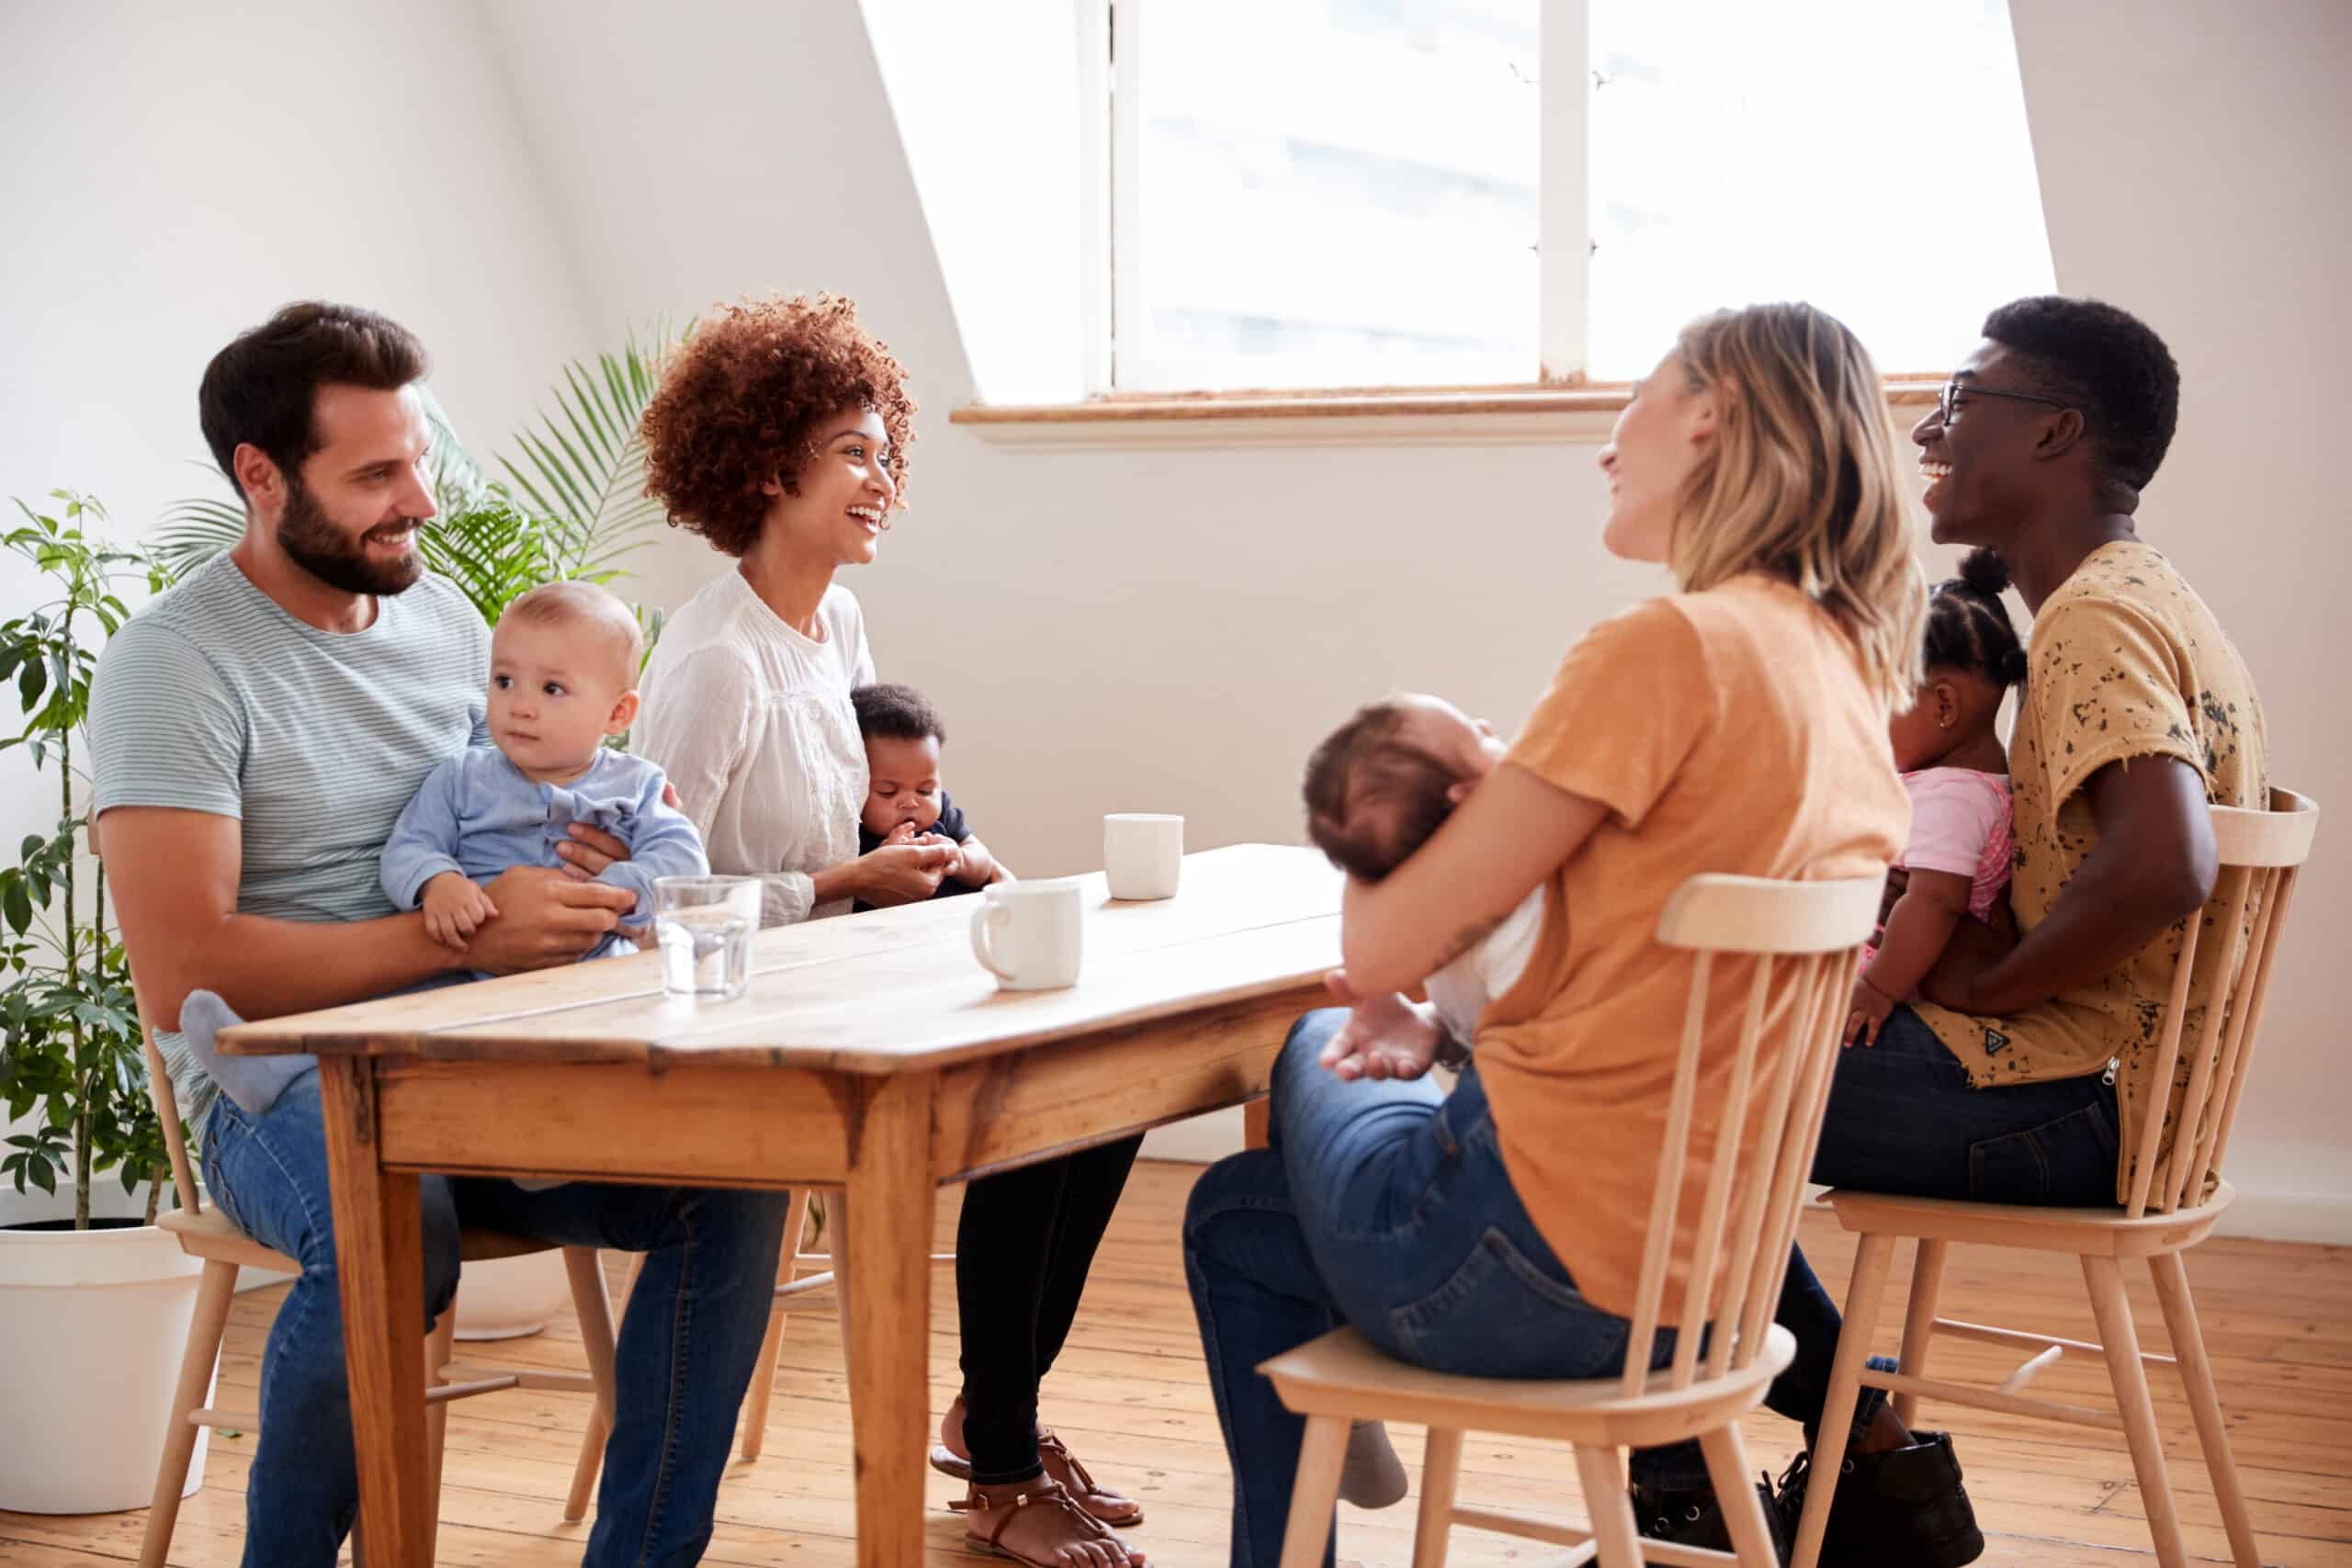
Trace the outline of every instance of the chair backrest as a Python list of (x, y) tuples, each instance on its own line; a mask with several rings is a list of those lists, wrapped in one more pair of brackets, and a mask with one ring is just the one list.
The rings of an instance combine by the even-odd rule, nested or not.
[[(1704, 1182), (1676, 1322), (1682, 1326), (1665, 1382), (1672, 1389), (1687, 1388), (1700, 1374), (1701, 1325), (1713, 1321), (1703, 1373), (1712, 1378), (1748, 1365), (1763, 1347), (1785, 1275), (1852, 989), (1858, 953), (1876, 926), (1883, 878), (1805, 883), (1702, 874), (1681, 885), (1660, 915), (1657, 942), (1693, 954), (1666, 1135), (1657, 1171), (1623, 1386), (1628, 1397), (1656, 1385), (1647, 1363), (1674, 1265), (1684, 1187), (1699, 1176)], [(1691, 1146), (1710, 1001), (1724, 959), (1749, 968), (1736, 1047), (1713, 1136), (1702, 1149)]]
[[(2207, 937), (2201, 915), (2188, 921), (2162, 1021), (2151, 1103), (2141, 1111), (2128, 1215), (2134, 1219), (2202, 1202), (2220, 1168), (2236, 1115), (2277, 952), (2297, 878), (2312, 848), (2320, 814), (2315, 802), (2290, 791), (2274, 788), (2268, 811), (2211, 807), (2220, 869), (2215, 894), (2223, 914)], [(2213, 968), (2196, 1042), (2188, 1054), (2190, 1075), (2177, 1102), (2177, 1133), (2160, 1183), (2156, 1179), (2168, 1110), (2172, 1109), (2200, 940), (2225, 942), (2222, 963)]]
[(132, 985), (135, 1007), (139, 1018), (152, 1099), (163, 1130), (180, 1208), (192, 1214), (202, 1211), (176, 1105), (175, 1093), (147, 1020), (147, 1010), (134, 976)]

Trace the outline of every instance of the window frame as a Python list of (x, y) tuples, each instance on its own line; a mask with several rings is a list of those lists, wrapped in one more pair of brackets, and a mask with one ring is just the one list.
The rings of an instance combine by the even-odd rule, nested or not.
[[(1252, 390), (1121, 385), (1117, 373), (1118, 344), (1142, 342), (1138, 204), (1141, 132), (1140, 62), (1148, 46), (1148, 16), (1155, 0), (1075, 0), (1080, 52), (1080, 131), (1089, 140), (1080, 207), (1088, 293), (1086, 394), (1091, 399), (1272, 396)], [(1586, 311), (1591, 240), (1586, 200), (1590, 89), (1589, 0), (1539, 0), (1538, 364), (1531, 379), (1510, 387), (1585, 387)], [(1571, 82), (1582, 90), (1559, 93), (1545, 85)], [(1443, 388), (1398, 386), (1404, 395)]]
[[(1079, 56), (1084, 372), (1082, 401), (1053, 404), (967, 404), (951, 411), (950, 421), (993, 444), (1039, 451), (1117, 446), (1579, 441), (1599, 443), (1631, 396), (1630, 381), (1593, 381), (1586, 372), (1591, 247), (1587, 152), (1592, 106), (1589, 0), (1541, 0), (1539, 14), (1539, 361), (1530, 380), (1483, 386), (1398, 385), (1269, 389), (1148, 389), (1117, 384), (1117, 344), (1140, 341), (1139, 288), (1121, 286), (1123, 256), (1131, 279), (1140, 235), (1133, 199), (1120, 200), (1139, 180), (1139, 65), (1150, 6), (1182, 0), (1073, 0)], [(1921, 416), (1948, 377), (1938, 371), (1885, 376), (1890, 419), (1902, 430)], [(1577, 83), (1569, 93), (1541, 85)]]

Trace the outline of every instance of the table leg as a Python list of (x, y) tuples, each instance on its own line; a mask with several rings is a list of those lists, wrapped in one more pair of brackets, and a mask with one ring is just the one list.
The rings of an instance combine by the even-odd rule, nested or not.
[(846, 1286), (842, 1319), (853, 1425), (859, 1568), (920, 1568), (923, 1555), (924, 1463), (928, 1421), (928, 1354), (931, 1237), (934, 1186), (929, 1162), (935, 1074), (910, 1074), (854, 1082), (849, 1091), (863, 1096), (862, 1115), (854, 1120), (845, 1208), (836, 1237), (836, 1265)]
[(383, 1171), (378, 1163), (373, 1059), (332, 1057), (322, 1063), (321, 1074), (355, 1443), (369, 1568), (427, 1568), (436, 1500), (428, 1495), (420, 1200), (417, 1177)]
[(1246, 1149), (1260, 1149), (1269, 1146), (1271, 1100), (1262, 1097), (1248, 1102), (1244, 1107), (1244, 1145)]

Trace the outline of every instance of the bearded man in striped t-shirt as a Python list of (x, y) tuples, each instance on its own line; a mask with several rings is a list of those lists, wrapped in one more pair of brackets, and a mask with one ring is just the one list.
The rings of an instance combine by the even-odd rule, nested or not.
[[(508, 870), (487, 889), (498, 911), (459, 953), (433, 941), (420, 913), (397, 911), (383, 894), (377, 865), (398, 815), (433, 767), (470, 745), (486, 744), (487, 627), (458, 588), (424, 570), (415, 534), (433, 514), (421, 345), (394, 321), (352, 307), (300, 302), (236, 339), (208, 366), (198, 400), (206, 440), (247, 504), (241, 541), (142, 610), (108, 642), (91, 693), (97, 831), (142, 1001), (200, 1151), (211, 1197), (244, 1230), (303, 1265), (266, 1342), (257, 1452), (248, 1480), (246, 1563), (332, 1567), (358, 1499), (320, 1093), (315, 1066), (219, 1060), (225, 1095), (176, 1030), (188, 993), (208, 988), (246, 1019), (284, 1015), (372, 998), (462, 969), (512, 972), (573, 962), (615, 929), (633, 893), (540, 867)], [(782, 1224), (784, 1195), (575, 1184), (530, 1192), (503, 1180), (424, 1177), (421, 1182), (427, 1313), (446, 1311), (457, 1287), (460, 1224), (649, 1254), (620, 1334), (616, 1414), (587, 1562), (692, 1562), (702, 1554), (736, 1414), (765, 1330)], [(566, 856), (591, 876), (627, 853), (617, 840), (576, 824)], [(680, 1325), (688, 1278), (696, 1281), (692, 1334)]]

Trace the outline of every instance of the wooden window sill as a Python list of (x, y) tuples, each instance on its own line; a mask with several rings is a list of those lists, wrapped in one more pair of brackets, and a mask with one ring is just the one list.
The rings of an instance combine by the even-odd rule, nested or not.
[[(1349, 445), (1601, 443), (1633, 391), (1628, 383), (1577, 387), (1511, 387), (1435, 389), (1364, 389), (1293, 392), (1119, 394), (1073, 404), (1023, 405), (966, 404), (952, 411), (949, 422), (998, 446), (1027, 450)], [(1945, 377), (1891, 378), (1886, 385), (1891, 418), (1905, 428), (1933, 404)]]

